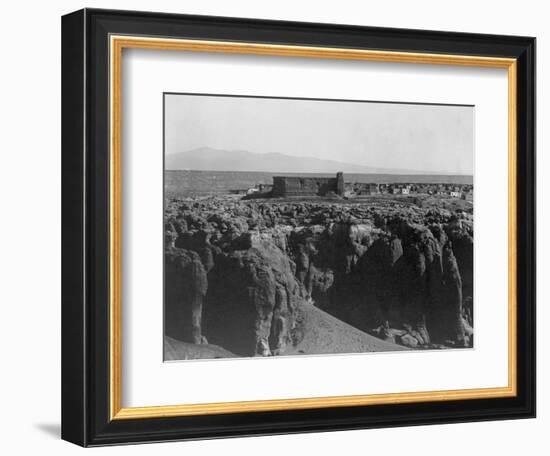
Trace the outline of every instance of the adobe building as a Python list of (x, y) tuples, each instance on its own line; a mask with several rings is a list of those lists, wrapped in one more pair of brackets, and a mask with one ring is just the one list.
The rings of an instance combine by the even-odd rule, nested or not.
[(380, 193), (379, 185), (375, 183), (364, 183), (358, 182), (360, 183), (354, 183), (349, 185), (351, 192), (356, 195), (371, 195)]
[(335, 177), (312, 177), (290, 176), (273, 176), (273, 182), (272, 197), (309, 196), (324, 196), (332, 192), (337, 195), (344, 196), (344, 177), (342, 172), (338, 172)]

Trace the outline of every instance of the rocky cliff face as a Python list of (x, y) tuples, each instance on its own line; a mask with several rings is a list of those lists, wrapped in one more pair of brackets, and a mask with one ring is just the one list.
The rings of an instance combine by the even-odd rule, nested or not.
[(183, 342), (216, 344), (240, 356), (290, 354), (304, 336), (299, 329), (300, 309), (309, 303), (358, 329), (390, 342), (409, 347), (471, 346), (473, 339), (472, 320), (473, 266), (473, 220), (471, 215), (396, 203), (382, 203), (374, 205), (322, 202), (261, 202), (234, 200), (221, 197), (202, 200), (170, 200), (166, 204), (165, 321), (167, 335)]
[(166, 238), (167, 246), (165, 250), (165, 282), (171, 285), (165, 287), (165, 309), (167, 317), (165, 321), (165, 333), (178, 339), (182, 339), (199, 345), (204, 342), (202, 334), (202, 315), (204, 299), (208, 288), (208, 281), (203, 264), (198, 254), (194, 251), (175, 248), (173, 244), (174, 235), (168, 230)]
[(292, 343), (292, 331), (295, 325), (295, 315), (297, 304), (303, 297), (303, 291), (294, 274), (295, 268), (293, 263), (275, 243), (258, 239), (247, 250), (234, 250), (218, 256), (214, 267), (209, 275), (211, 282), (216, 285), (210, 287), (207, 296), (208, 306), (205, 313), (205, 328), (212, 342), (223, 346), (234, 353), (247, 356), (258, 355), (265, 356), (282, 353), (288, 345)]

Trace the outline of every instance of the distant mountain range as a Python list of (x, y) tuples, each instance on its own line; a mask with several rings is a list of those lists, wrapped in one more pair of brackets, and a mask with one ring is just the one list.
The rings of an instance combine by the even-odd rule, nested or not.
[(421, 170), (399, 169), (372, 167), (343, 162), (306, 157), (291, 156), (279, 153), (270, 153), (262, 154), (241, 150), (231, 151), (205, 147), (172, 154), (165, 155), (165, 170), (197, 170), (220, 171), (249, 171), (276, 173), (335, 173), (339, 171), (350, 173), (379, 174), (450, 174), (443, 172), (430, 172)]

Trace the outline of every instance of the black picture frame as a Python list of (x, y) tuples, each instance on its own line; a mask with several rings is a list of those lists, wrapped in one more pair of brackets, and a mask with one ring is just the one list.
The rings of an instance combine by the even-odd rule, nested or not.
[[(342, 430), (535, 417), (535, 53), (535, 39), (528, 37), (488, 35), (215, 17), (90, 9), (85, 9), (64, 16), (62, 20), (62, 438), (82, 446), (255, 435)], [(517, 393), (515, 397), (426, 402), (193, 416), (115, 420), (110, 420), (109, 281), (109, 57), (108, 37), (114, 34), (344, 48), (517, 58), (517, 285)]]

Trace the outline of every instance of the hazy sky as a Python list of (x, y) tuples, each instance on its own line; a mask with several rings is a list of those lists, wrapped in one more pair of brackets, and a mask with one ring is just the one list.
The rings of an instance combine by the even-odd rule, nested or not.
[(166, 154), (170, 154), (205, 147), (228, 150), (244, 150), (257, 153), (277, 152), (289, 155), (319, 158), (375, 167), (464, 174), (473, 174), (474, 108), (470, 106), (450, 106), (276, 99), (184, 95), (165, 95)]

